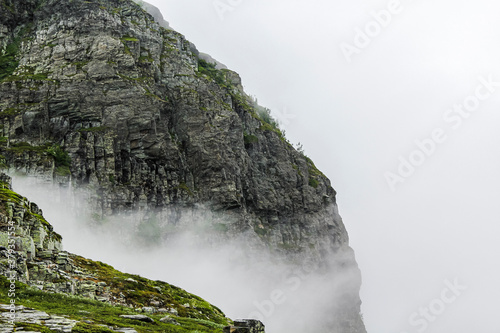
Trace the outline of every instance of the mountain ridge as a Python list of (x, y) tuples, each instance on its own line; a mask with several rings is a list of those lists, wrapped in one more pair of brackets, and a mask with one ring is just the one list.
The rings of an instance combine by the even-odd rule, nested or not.
[[(346, 272), (353, 278), (342, 282), (342, 290), (337, 292), (343, 306), (332, 310), (333, 319), (328, 321), (332, 331), (365, 332), (359, 313), (359, 288), (361, 279), (335, 199), (336, 193), (327, 177), (310, 160), (292, 147), (266, 109), (259, 106), (243, 91), (241, 80), (237, 74), (207, 61), (185, 37), (170, 29), (164, 29), (139, 6), (130, 1), (111, 0), (107, 1), (1, 0), (0, 39), (3, 64), (0, 73), (0, 124), (1, 128), (0, 149), (3, 165), (10, 170), (41, 177), (64, 186), (72, 185), (89, 190), (89, 200), (96, 222), (111, 215), (141, 212), (141, 224), (155, 218), (155, 232), (165, 241), (171, 233), (190, 227), (181, 223), (202, 204), (231, 218), (221, 223), (214, 217), (208, 238), (229, 239), (245, 235), (250, 249), (266, 248), (278, 259), (296, 263), (311, 262), (320, 269), (333, 272), (332, 281), (342, 281), (339, 274)], [(179, 206), (184, 209), (182, 213), (175, 213)]]

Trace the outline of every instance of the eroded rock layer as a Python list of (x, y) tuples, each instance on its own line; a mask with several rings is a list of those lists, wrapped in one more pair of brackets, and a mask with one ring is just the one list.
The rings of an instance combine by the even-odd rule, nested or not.
[(162, 232), (166, 234), (178, 223), (174, 214), (164, 214), (175, 207), (195, 210), (198, 204), (231, 217), (215, 229), (225, 238), (245, 235), (253, 247), (269, 248), (271, 252), (295, 262), (312, 262), (319, 266), (334, 265), (333, 272), (348, 274), (351, 278), (344, 284), (342, 300), (336, 307), (330, 326), (332, 332), (365, 332), (359, 313), (360, 274), (348, 243), (348, 236), (337, 210), (336, 194), (329, 181), (314, 165), (311, 160), (293, 148), (264, 108), (259, 106), (245, 94), (238, 74), (207, 61), (185, 37), (173, 30), (164, 28), (137, 4), (127, 0), (64, 1), (54, 0), (0, 0), (0, 45), (2, 49), (0, 75), (0, 146), (2, 165), (9, 169), (88, 189), (92, 210), (97, 217), (140, 211), (159, 214)]

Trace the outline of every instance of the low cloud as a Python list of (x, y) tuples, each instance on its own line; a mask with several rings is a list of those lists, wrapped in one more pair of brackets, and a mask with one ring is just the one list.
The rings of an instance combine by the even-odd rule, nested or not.
[(216, 214), (201, 206), (188, 209), (173, 208), (157, 214), (138, 212), (131, 214), (107, 217), (102, 220), (93, 215), (86, 201), (89, 197), (88, 193), (68, 187), (62, 187), (30, 178), (16, 176), (13, 180), (14, 189), (40, 206), (46, 218), (63, 237), (63, 246), (68, 251), (108, 263), (121, 270), (174, 284), (200, 296), (219, 307), (232, 319), (258, 319), (264, 322), (268, 331), (278, 333), (289, 333), (324, 330), (324, 325), (343, 325), (342, 321), (331, 321), (340, 315), (347, 321), (353, 320), (349, 315), (356, 311), (356, 303), (350, 308), (350, 293), (356, 291), (360, 284), (358, 267), (346, 265), (352, 260), (352, 251), (348, 247), (342, 256), (331, 256), (332, 261), (319, 266), (313, 263), (291, 265), (269, 253), (252, 231), (250, 235), (233, 234), (230, 238), (220, 236), (221, 229), (230, 228), (232, 221), (224, 215)]

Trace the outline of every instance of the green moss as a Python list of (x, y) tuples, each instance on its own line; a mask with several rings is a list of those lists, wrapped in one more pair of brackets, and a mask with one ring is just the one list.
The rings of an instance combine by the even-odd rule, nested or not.
[(51, 226), (49, 222), (42, 216), (38, 214), (32, 213), (31, 210), (30, 211), (28, 207), (25, 207), (28, 209), (28, 213), (32, 216), (36, 218), (38, 220), (44, 225), (47, 226)]
[(14, 14), (15, 14), (15, 9), (13, 5), (9, 4), (4, 1), (1, 2), (2, 7), (3, 7), (10, 12)]
[(316, 188), (320, 185), (319, 184), (318, 180), (317, 180), (313, 178), (309, 178), (309, 185), (314, 188)]
[(143, 87), (145, 91), (145, 95), (153, 98), (160, 101), (165, 103), (168, 102), (168, 97), (165, 97), (165, 99), (163, 99), (157, 95), (151, 92), (147, 87)]
[[(175, 318), (182, 326), (177, 326), (160, 322), (161, 315), (149, 315), (156, 321), (153, 323), (145, 323), (138, 321), (129, 319), (121, 318), (120, 315), (125, 314), (137, 314), (134, 310), (126, 307), (114, 306), (104, 303), (80, 297), (70, 296), (62, 294), (49, 293), (34, 289), (28, 287), (22, 283), (16, 282), (16, 305), (21, 305), (43, 311), (53, 315), (65, 316), (73, 320), (93, 322), (91, 324), (85, 323), (78, 323), (73, 330), (73, 332), (84, 333), (107, 333), (112, 331), (100, 325), (104, 325), (119, 328), (127, 327), (132, 328), (141, 333), (160, 332), (180, 333), (197, 332), (210, 333), (208, 332), (222, 333), (222, 328), (229, 322), (220, 323), (205, 319), (199, 318), (179, 317)], [(9, 303), (10, 299), (7, 297), (10, 284), (6, 277), (0, 275), (0, 302)], [(43, 327), (22, 324), (16, 324), (20, 327), (26, 327), (26, 330), (32, 329), (39, 332), (48, 333)]]
[(140, 40), (137, 38), (126, 35), (124, 36), (122, 36), (121, 41), (123, 42), (127, 41), (132, 42), (137, 42)]
[(235, 105), (237, 109), (239, 108), (247, 112), (254, 118), (260, 121), (262, 125), (258, 128), (262, 131), (271, 131), (276, 133), (282, 142), (288, 143), (284, 133), (279, 127), (278, 122), (272, 118), (270, 114), (270, 110), (259, 105), (254, 101), (249, 101), (248, 97), (246, 97), (238, 93), (231, 92), (231, 96)]
[(245, 132), (244, 135), (244, 143), (248, 145), (249, 144), (257, 143), (259, 141), (258, 137), (254, 135), (250, 135)]
[(306, 156), (304, 156), (305, 159), (308, 166), (308, 171), (310, 175), (318, 177), (322, 177), (326, 178), (326, 176), (318, 169), (310, 158)]
[(77, 70), (82, 70), (84, 66), (85, 66), (90, 62), (88, 61), (82, 61), (78, 62), (74, 62), (73, 65), (76, 66)]
[[(227, 325), (227, 320), (220, 310), (197, 296), (191, 294), (182, 289), (161, 281), (152, 281), (136, 275), (127, 274), (117, 271), (111, 266), (101, 262), (97, 262), (77, 256), (71, 256), (75, 264), (84, 270), (93, 275), (95, 279), (106, 282), (112, 291), (116, 293), (123, 292), (128, 303), (132, 304), (138, 307), (148, 306), (150, 301), (155, 299), (164, 303), (178, 310), (179, 315), (187, 318), (200, 319), (206, 320), (207, 318), (213, 323)], [(188, 308), (182, 305), (187, 303), (192, 305)], [(127, 280), (132, 278), (135, 282)]]
[(0, 169), (7, 169), (8, 167), (5, 156), (1, 155), (0, 156)]
[(14, 42), (10, 44), (4, 49), (0, 55), (0, 81), (2, 81), (9, 76), (15, 71), (19, 64), (18, 60), (16, 58), (19, 48), (21, 39), (19, 38), (14, 41)]
[(54, 332), (45, 326), (39, 324), (29, 323), (16, 323), (15, 325), (16, 331), (27, 331), (45, 333), (52, 333)]
[[(18, 56), (19, 51), (22, 41), (31, 31), (34, 23), (30, 23), (25, 25), (20, 29), (18, 34), (14, 37), (13, 41), (4, 48), (0, 53), (0, 82), (11, 76), (15, 72), (19, 65)], [(15, 8), (11, 5), (7, 5), (5, 1), (1, 1), (3, 7), (10, 11), (15, 12)]]
[(4, 183), (0, 183), (0, 200), (2, 203), (13, 202), (19, 204), (21, 203), (24, 198), (20, 195), (13, 191), (9, 189), (8, 188), (7, 184)]
[(12, 144), (9, 148), (5, 149), (11, 153), (18, 154), (22, 154), (26, 152), (34, 152), (38, 154), (49, 156), (53, 158), (55, 163), (56, 171), (55, 169), (56, 174), (65, 176), (70, 174), (71, 159), (68, 153), (63, 150), (63, 148), (58, 145), (48, 143), (41, 145), (37, 146), (33, 146), (27, 142), (20, 142)]
[(279, 130), (279, 126), (277, 121), (271, 116), (271, 112), (269, 108), (265, 108), (257, 104), (257, 102), (252, 103), (254, 104), (253, 106), (260, 120), (266, 123), (275, 129)]
[(315, 166), (313, 162), (309, 157), (305, 156), (304, 157), (308, 165), (309, 181), (309, 185), (314, 188), (318, 188), (319, 184), (318, 178), (326, 178), (326, 176)]
[(198, 59), (198, 73), (200, 73), (209, 77), (215, 81), (218, 85), (225, 87), (227, 87), (227, 85), (224, 73), (221, 71), (216, 69), (216, 65), (212, 63), (208, 63), (208, 62), (202, 59)]
[(8, 148), (7, 149), (8, 152), (17, 153), (31, 152), (42, 153), (47, 150), (47, 145), (37, 146), (33, 146), (30, 144), (26, 142), (19, 142), (13, 144)]
[[(17, 74), (10, 73), (12, 74), (6, 77), (5, 77), (3, 81), (8, 82), (14, 82), (18, 83), (18, 82), (30, 80), (35, 81), (45, 81), (55, 83), (58, 81), (49, 78), (50, 72), (37, 72), (35, 67), (29, 66), (23, 66), (16, 69)], [(42, 82), (37, 82), (40, 84)]]
[(109, 328), (94, 324), (91, 324), (80, 322), (73, 327), (72, 332), (73, 333), (110, 333), (115, 332), (110, 329)]
[[(154, 62), (154, 60), (150, 51), (146, 49), (141, 47), (141, 55), (138, 60), (142, 63), (150, 63)], [(148, 55), (143, 55), (146, 54)]]
[(0, 112), (0, 118), (5, 118), (9, 117), (14, 116), (20, 113), (20, 110), (16, 108), (7, 108)]
[(70, 168), (67, 166), (60, 166), (56, 167), (55, 171), (54, 171), (56, 175), (61, 176), (70, 176), (71, 174)]
[(126, 54), (131, 55), (132, 55), (131, 49), (130, 48), (128, 44), (129, 42), (133, 42), (134, 43), (140, 41), (137, 38), (126, 35), (122, 37), (121, 40), (124, 46), (124, 50)]
[(303, 176), (301, 171), (297, 165), (296, 164), (292, 164), (292, 168), (297, 171), (298, 175), (302, 177)]
[(55, 162), (55, 166), (60, 167), (67, 168), (69, 172), (69, 169), (69, 168), (71, 164), (71, 159), (69, 155), (66, 151), (64, 151), (62, 147), (58, 145), (52, 145), (46, 149), (47, 154), (53, 157)]
[(192, 196), (194, 195), (190, 188), (184, 183), (180, 183), (179, 186), (176, 187), (176, 189), (185, 191), (189, 194), (188, 195)]
[(154, 59), (150, 56), (140, 56), (138, 60), (140, 61), (138, 62), (145, 63), (150, 63), (154, 62)]
[(281, 141), (285, 143), (289, 143), (288, 142), (283, 132), (278, 128), (268, 123), (264, 122), (262, 122), (261, 127), (260, 125), (259, 130), (264, 131), (270, 131), (276, 133)]
[(261, 119), (258, 116), (255, 112), (255, 111), (244, 96), (238, 93), (232, 93), (231, 96), (236, 107), (238, 107), (249, 113), (253, 117), (259, 120)]

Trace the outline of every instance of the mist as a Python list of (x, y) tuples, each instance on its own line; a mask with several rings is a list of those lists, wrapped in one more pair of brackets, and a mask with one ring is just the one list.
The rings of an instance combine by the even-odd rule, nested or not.
[[(305, 262), (301, 265), (292, 265), (270, 254), (263, 244), (257, 244), (251, 236), (242, 234), (225, 237), (213, 232), (212, 225), (231, 225), (232, 221), (229, 215), (217, 213), (201, 206), (190, 208), (171, 207), (155, 214), (140, 211), (102, 218), (94, 216), (88, 202), (90, 195), (87, 191), (51, 183), (39, 178), (13, 175), (13, 189), (41, 207), (45, 217), (63, 237), (63, 250), (109, 264), (124, 272), (140, 275), (150, 279), (164, 281), (180, 287), (205, 299), (218, 307), (231, 319), (259, 319), (266, 324), (266, 332), (283, 333), (295, 333), (324, 330), (337, 311), (342, 312), (342, 297), (351, 284), (355, 287), (359, 277), (356, 267), (339, 269), (336, 262), (342, 262), (343, 258), (337, 257), (327, 266), (318, 267), (314, 262)], [(176, 219), (174, 227), (170, 219)], [(349, 262), (349, 250), (345, 255)]]

